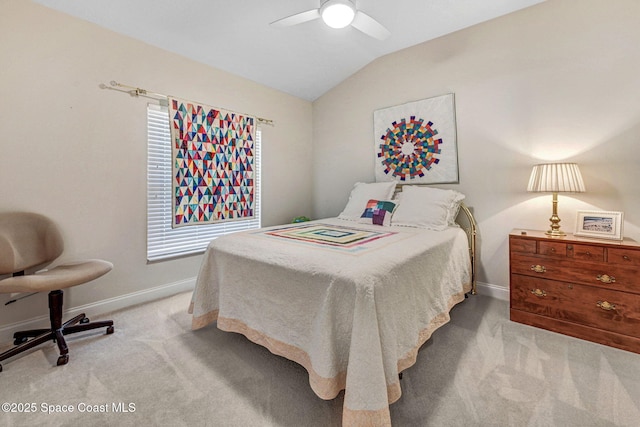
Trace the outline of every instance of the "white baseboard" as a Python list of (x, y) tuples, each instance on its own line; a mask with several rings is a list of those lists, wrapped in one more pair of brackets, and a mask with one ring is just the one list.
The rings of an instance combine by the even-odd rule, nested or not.
[[(81, 313), (85, 313), (88, 317), (100, 315), (136, 305), (171, 296), (183, 292), (194, 290), (196, 278), (192, 277), (181, 281), (167, 284), (156, 287), (143, 290), (72, 308), (64, 311), (63, 321), (73, 317)], [(0, 328), (0, 343), (13, 340), (13, 333), (19, 331), (46, 327), (49, 323), (49, 317), (47, 312), (45, 315), (19, 322), (7, 325)]]
[(495, 298), (508, 301), (509, 299), (509, 289), (499, 286), (487, 283), (479, 282), (476, 283), (477, 293), (483, 295), (489, 296)]

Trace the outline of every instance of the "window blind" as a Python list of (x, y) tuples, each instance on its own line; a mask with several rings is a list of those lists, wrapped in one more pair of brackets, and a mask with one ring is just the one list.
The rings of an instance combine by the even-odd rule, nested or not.
[(172, 216), (173, 212), (172, 199), (172, 156), (169, 115), (167, 107), (149, 104), (147, 110), (148, 157), (147, 164), (147, 261), (154, 261), (203, 252), (211, 240), (226, 234), (246, 230), (260, 228), (261, 224), (260, 181), (260, 167), (261, 133), (260, 129), (256, 130), (255, 151), (255, 193), (254, 218), (243, 220), (177, 228), (172, 228)]

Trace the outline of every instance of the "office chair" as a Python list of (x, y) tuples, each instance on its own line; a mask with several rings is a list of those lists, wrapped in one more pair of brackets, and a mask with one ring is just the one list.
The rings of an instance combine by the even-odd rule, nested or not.
[[(90, 322), (83, 312), (62, 324), (63, 289), (87, 283), (109, 272), (114, 266), (109, 262), (95, 259), (55, 266), (48, 269), (44, 269), (63, 253), (63, 241), (60, 232), (51, 220), (40, 214), (24, 212), (0, 212), (0, 293), (31, 293), (48, 291), (50, 328), (29, 330), (14, 333), (14, 347), (0, 354), (0, 362), (50, 340), (56, 342), (60, 355), (57, 361), (57, 366), (66, 364), (69, 360), (68, 349), (64, 336), (79, 332), (105, 327), (107, 335), (114, 332), (113, 321)], [(3, 367), (0, 363), (0, 373)]]

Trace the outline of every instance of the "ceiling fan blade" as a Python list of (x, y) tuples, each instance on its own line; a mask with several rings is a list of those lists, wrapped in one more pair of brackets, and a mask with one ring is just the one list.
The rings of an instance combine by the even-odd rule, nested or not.
[(270, 24), (275, 27), (285, 27), (297, 25), (306, 22), (316, 19), (320, 17), (319, 9), (313, 9), (307, 11), (292, 15), (275, 21)]
[(357, 11), (354, 19), (351, 25), (360, 31), (366, 34), (379, 40), (384, 40), (390, 36), (390, 32), (383, 26), (377, 21), (373, 18), (361, 11)]

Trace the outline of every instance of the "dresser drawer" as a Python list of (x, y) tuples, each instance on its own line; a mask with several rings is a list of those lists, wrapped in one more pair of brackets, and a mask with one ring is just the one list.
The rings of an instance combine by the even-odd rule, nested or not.
[(608, 255), (607, 259), (608, 263), (612, 264), (616, 264), (628, 266), (635, 266), (639, 268), (638, 274), (640, 274), (640, 250), (632, 250), (621, 248), (609, 248), (607, 251)]
[(589, 261), (602, 262), (605, 260), (604, 253), (604, 247), (580, 244), (575, 244), (553, 241), (540, 241), (537, 254), (557, 258), (566, 258)]
[(514, 274), (511, 278), (511, 308), (564, 321), (572, 322), (587, 326), (640, 338), (640, 295), (634, 295), (622, 292), (542, 279)]
[(593, 261), (603, 262), (605, 257), (605, 251), (604, 247), (579, 244), (567, 244), (567, 256), (574, 259), (578, 260)]
[(549, 257), (531, 256), (512, 253), (510, 261), (511, 273), (527, 275), (539, 278), (583, 284), (609, 289), (640, 294), (640, 280), (637, 267), (628, 267), (616, 264), (578, 261), (571, 259), (558, 259)]
[(567, 246), (564, 242), (546, 241), (538, 241), (539, 249), (539, 254), (542, 255), (561, 258), (567, 258)]
[(537, 243), (535, 240), (523, 239), (524, 238), (511, 237), (509, 242), (510, 246), (510, 252), (517, 252), (522, 253), (535, 254), (536, 252)]

